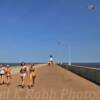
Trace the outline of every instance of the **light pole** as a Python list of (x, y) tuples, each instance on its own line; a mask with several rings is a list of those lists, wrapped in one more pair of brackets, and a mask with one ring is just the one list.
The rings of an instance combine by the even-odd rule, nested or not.
[(71, 47), (72, 46), (68, 45), (68, 65), (71, 66)]

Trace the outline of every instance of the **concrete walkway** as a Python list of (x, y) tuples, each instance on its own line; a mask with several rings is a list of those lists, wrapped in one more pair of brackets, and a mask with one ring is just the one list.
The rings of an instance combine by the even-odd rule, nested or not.
[[(71, 72), (68, 71), (56, 65), (50, 66), (50, 67), (47, 65), (38, 65), (42, 67), (36, 69), (37, 76), (36, 80), (35, 85), (32, 89), (28, 89), (27, 85), (23, 90), (20, 86), (19, 88), (18, 86), (20, 83), (20, 79), (19, 75), (14, 75), (10, 86), (8, 88), (6, 85), (2, 86), (0, 86), (0, 100), (100, 100), (100, 87), (91, 82), (76, 75)], [(28, 83), (28, 79), (26, 82), (26, 86)]]

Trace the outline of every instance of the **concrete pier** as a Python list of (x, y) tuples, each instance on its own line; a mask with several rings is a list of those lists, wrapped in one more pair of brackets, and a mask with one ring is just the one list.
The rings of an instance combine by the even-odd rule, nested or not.
[(97, 85), (75, 74), (68, 70), (66, 70), (60, 66), (59, 66), (55, 64), (51, 66), (41, 64), (39, 68), (38, 66), (36, 69), (36, 73), (37, 75), (35, 84), (33, 88), (29, 89), (28, 90), (27, 83), (28, 85), (28, 81), (27, 79), (25, 83), (26, 85), (24, 89), (23, 89), (20, 87), (17, 86), (21, 83), (20, 77), (17, 73), (17, 75), (13, 75), (11, 82), (11, 83), (8, 87), (5, 85), (0, 86), (0, 100), (100, 100), (100, 87)]

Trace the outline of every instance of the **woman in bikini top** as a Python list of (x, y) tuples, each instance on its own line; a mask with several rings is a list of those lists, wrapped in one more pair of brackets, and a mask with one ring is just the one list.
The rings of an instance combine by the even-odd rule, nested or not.
[(33, 87), (35, 79), (36, 76), (35, 71), (34, 65), (31, 65), (30, 69), (29, 67), (29, 88)]
[(35, 70), (35, 68), (31, 67), (30, 68), (30, 73), (34, 72)]

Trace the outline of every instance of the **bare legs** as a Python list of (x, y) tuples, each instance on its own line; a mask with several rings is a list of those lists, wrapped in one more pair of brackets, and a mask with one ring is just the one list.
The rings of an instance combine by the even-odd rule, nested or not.
[(1, 75), (0, 78), (0, 83), (1, 85), (4, 84), (4, 75)]
[(35, 83), (35, 80), (36, 76), (31, 73), (29, 76), (29, 88), (33, 87)]
[(21, 85), (23, 89), (25, 85), (25, 79), (26, 77), (25, 76), (21, 76), (21, 82), (22, 80)]

